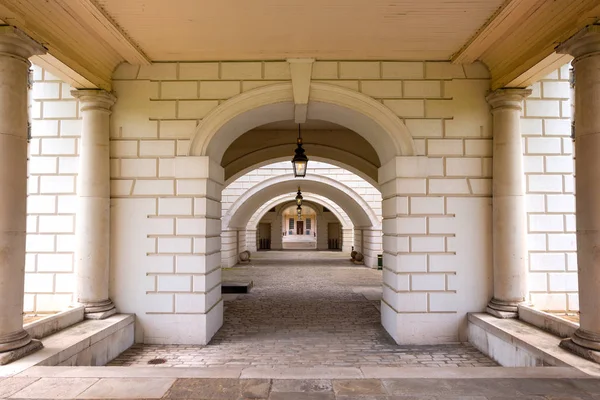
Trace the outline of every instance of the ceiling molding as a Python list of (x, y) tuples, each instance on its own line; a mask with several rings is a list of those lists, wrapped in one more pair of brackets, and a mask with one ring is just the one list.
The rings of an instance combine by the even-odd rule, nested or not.
[(586, 26), (596, 22), (600, 16), (600, 3), (596, 0), (508, 0), (464, 47), (452, 56), (452, 61), (456, 63), (470, 63), (477, 60), (482, 62), (489, 68), (492, 79), (491, 86), (492, 90), (504, 87), (525, 87), (570, 61), (568, 56), (554, 54), (556, 46)]
[(49, 69), (54, 74), (63, 78), (75, 88), (100, 88), (110, 91), (113, 70), (124, 61), (136, 64), (150, 64), (149, 59), (96, 4), (95, 0), (0, 0), (0, 18), (10, 25), (17, 27), (33, 39), (48, 48), (48, 54), (33, 61)]
[(530, 86), (544, 77), (548, 75), (562, 66), (570, 62), (573, 58), (572, 56), (563, 54), (552, 53), (547, 57), (532, 68), (531, 68), (512, 81), (505, 85), (505, 87), (521, 88)]
[(469, 64), (479, 60), (482, 55), (508, 32), (513, 26), (531, 15), (536, 6), (546, 0), (509, 0), (499, 9), (465, 46), (452, 56), (451, 60), (455, 63), (465, 64)]
[[(30, 58), (31, 62), (56, 76), (74, 88), (79, 89), (93, 89), (99, 87), (81, 75), (50, 54), (46, 54), (44, 55), (34, 56)], [(109, 87), (110, 89), (110, 83), (106, 82)]]
[(130, 64), (135, 65), (150, 65), (151, 61), (145, 54), (130, 38), (126, 36), (112, 19), (92, 0), (57, 0), (65, 4), (65, 10), (67, 6), (80, 17), (82, 21), (99, 34), (101, 38), (105, 41), (120, 55)]

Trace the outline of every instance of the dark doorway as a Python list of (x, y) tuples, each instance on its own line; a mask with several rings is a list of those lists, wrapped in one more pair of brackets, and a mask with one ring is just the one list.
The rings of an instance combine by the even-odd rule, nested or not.
[(298, 235), (302, 235), (304, 234), (303, 229), (304, 231), (304, 221), (297, 221), (296, 226), (296, 234)]

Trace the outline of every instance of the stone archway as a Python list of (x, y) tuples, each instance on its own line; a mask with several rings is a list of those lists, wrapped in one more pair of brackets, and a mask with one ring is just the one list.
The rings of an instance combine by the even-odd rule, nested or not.
[[(429, 167), (426, 157), (416, 157), (412, 138), (403, 122), (387, 107), (366, 95), (344, 88), (322, 83), (311, 83), (308, 106), (308, 118), (337, 124), (348, 129), (374, 151), (378, 159), (375, 173), (373, 169), (366, 170), (363, 165), (354, 163), (353, 158), (338, 158), (343, 152), (331, 152), (331, 158), (336, 162), (345, 164), (368, 176), (383, 196), (382, 208), (385, 214), (383, 223), (346, 187), (342, 188), (332, 179), (302, 178), (304, 189), (318, 193), (348, 205), (357, 220), (355, 228), (362, 226), (360, 243), (383, 247), (384, 262), (389, 264), (384, 279), (384, 298), (382, 302), (382, 324), (397, 341), (401, 337), (398, 332), (403, 330), (397, 303), (402, 296), (398, 284), (402, 248), (405, 238), (400, 238), (399, 227), (402, 222), (401, 202), (395, 200), (413, 178), (427, 177)], [(193, 211), (203, 219), (203, 237), (195, 239), (194, 245), (207, 251), (203, 268), (211, 271), (221, 263), (221, 193), (226, 181), (230, 181), (221, 162), (225, 153), (234, 141), (250, 130), (268, 123), (294, 119), (293, 89), (291, 83), (282, 83), (251, 90), (228, 100), (212, 111), (198, 126), (193, 136), (188, 157), (176, 158), (173, 169), (176, 179), (181, 180), (182, 194), (191, 186), (202, 198)], [(222, 324), (222, 304), (215, 303), (206, 314), (205, 338), (210, 338)], [(254, 200), (260, 199), (264, 203), (272, 196), (295, 191), (297, 185), (290, 175), (271, 187), (278, 189), (270, 192), (265, 188), (263, 195), (254, 196)], [(249, 214), (259, 206), (239, 202), (231, 210), (237, 210), (233, 215)], [(224, 215), (224, 223), (244, 229), (248, 220), (243, 222)], [(253, 166), (266, 161), (272, 154), (264, 152), (265, 160), (252, 158)], [(368, 263), (376, 265), (376, 252)]]
[[(294, 179), (292, 175), (280, 175), (265, 180), (255, 185), (238, 198), (236, 202), (231, 206), (222, 218), (222, 226), (224, 231), (228, 231), (228, 243), (232, 241), (239, 241), (237, 232), (246, 230), (247, 224), (258, 209), (275, 197), (294, 192), (298, 184), (302, 185), (303, 191), (323, 196), (344, 210), (352, 222), (353, 227), (362, 239), (356, 244), (358, 250), (365, 254), (365, 264), (370, 267), (375, 267), (377, 260), (377, 254), (381, 251), (381, 247), (376, 243), (372, 244), (362, 241), (363, 233), (368, 231), (373, 237), (381, 236), (381, 220), (366, 201), (350, 187), (328, 177), (307, 175), (303, 180)], [(231, 265), (231, 255), (227, 254), (222, 257), (227, 260), (226, 265)]]
[[(303, 192), (304, 200), (323, 206), (327, 207), (332, 213), (341, 222), (343, 229), (353, 229), (353, 224), (350, 218), (340, 206), (329, 199), (319, 195), (311, 193)], [(263, 216), (272, 208), (280, 205), (284, 203), (295, 196), (294, 192), (289, 193), (278, 196), (263, 205), (263, 206), (256, 210), (248, 222), (246, 229), (254, 229)]]
[(300, 182), (305, 191), (321, 195), (329, 199), (343, 208), (357, 227), (372, 228), (381, 228), (381, 223), (369, 204), (351, 188), (325, 176), (308, 176), (302, 180), (294, 179), (293, 175), (282, 175), (267, 179), (254, 186), (241, 195), (223, 217), (223, 226), (244, 229), (251, 217), (258, 208), (274, 197), (287, 193), (294, 192)]
[[(267, 215), (271, 209), (275, 208), (278, 215), (274, 218), (274, 222), (278, 228), (282, 222), (280, 213), (284, 208), (295, 204), (295, 201), (289, 201), (297, 194), (294, 192), (280, 195), (275, 197), (257, 209), (250, 218), (245, 229), (246, 239), (242, 246), (238, 242), (238, 246), (242, 250), (246, 249), (251, 251), (257, 251), (256, 245), (256, 240), (259, 222)], [(351, 219), (339, 205), (324, 197), (310, 192), (303, 192), (304, 202), (310, 205), (325, 207), (330, 211), (332, 216), (340, 223), (342, 233), (341, 238), (341, 250), (347, 253), (351, 251), (354, 241), (354, 225)], [(319, 229), (320, 223), (326, 222), (322, 211), (317, 211), (317, 250), (322, 250), (327, 243), (327, 239), (322, 225)], [(277, 250), (283, 248), (281, 233), (281, 229), (273, 229), (271, 236), (272, 241), (271, 250)], [(226, 254), (222, 253), (223, 266), (229, 266), (234, 265), (236, 261), (234, 261)], [(238, 230), (231, 229), (227, 226), (223, 226), (223, 232), (233, 232)]]
[[(393, 112), (377, 101), (361, 93), (345, 88), (328, 84), (312, 82), (310, 86), (308, 112), (309, 118), (333, 122), (356, 132), (370, 143), (377, 153), (382, 165), (390, 161), (397, 156), (411, 156), (415, 154), (413, 140), (407, 128)], [(244, 93), (228, 100), (211, 112), (198, 126), (192, 138), (189, 154), (193, 156), (207, 156), (219, 163), (230, 144), (244, 133), (258, 126), (277, 121), (294, 120), (294, 105), (292, 83), (282, 83), (261, 87)]]

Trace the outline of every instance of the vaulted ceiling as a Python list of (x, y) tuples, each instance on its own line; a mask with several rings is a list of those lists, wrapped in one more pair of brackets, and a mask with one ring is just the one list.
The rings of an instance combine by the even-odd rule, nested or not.
[(0, 19), (21, 29), (48, 48), (50, 54), (35, 60), (46, 67), (59, 71), (62, 77), (77, 87), (98, 87), (110, 89), (112, 71), (119, 63), (146, 64), (154, 61), (225, 60), (264, 60), (303, 57), (342, 60), (372, 59), (395, 60), (450, 60), (465, 63), (482, 60), (492, 72), (493, 87), (526, 85), (542, 73), (569, 59), (554, 54), (554, 47), (585, 26), (596, 22), (600, 16), (600, 2), (595, 0), (251, 0), (0, 0)]

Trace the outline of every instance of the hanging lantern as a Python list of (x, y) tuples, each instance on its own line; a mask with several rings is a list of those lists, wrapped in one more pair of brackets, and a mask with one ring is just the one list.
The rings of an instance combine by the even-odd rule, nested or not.
[(298, 189), (297, 196), (295, 198), (297, 206), (302, 206), (303, 199), (300, 188), (299, 186)]
[(298, 132), (297, 147), (295, 151), (295, 154), (292, 160), (294, 172), (294, 175), (296, 178), (301, 177), (305, 177), (307, 169), (308, 158), (305, 154), (304, 155), (305, 151), (302, 147), (302, 143), (301, 132), (300, 124), (298, 124)]
[(297, 206), (297, 219), (300, 220), (302, 219), (302, 208), (299, 204), (299, 206)]

